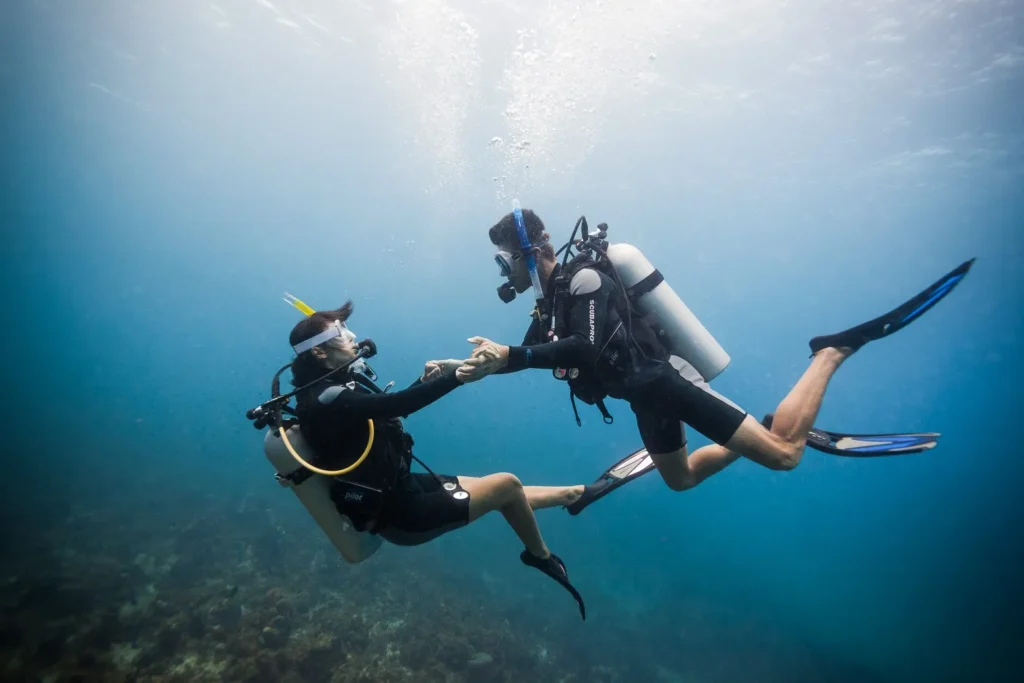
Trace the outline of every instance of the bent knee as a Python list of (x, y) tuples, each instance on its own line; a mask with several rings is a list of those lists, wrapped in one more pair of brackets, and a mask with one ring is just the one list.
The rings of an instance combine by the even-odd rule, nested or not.
[(689, 490), (697, 485), (696, 477), (690, 469), (687, 459), (689, 455), (685, 444), (680, 448), (672, 452), (661, 454), (650, 454), (663, 480), (670, 490), (678, 492)]
[(666, 479), (665, 482), (672, 491), (679, 492), (683, 492), (693, 488), (696, 486), (696, 482), (694, 478), (690, 477), (688, 478), (678, 478)]
[(514, 474), (505, 472), (495, 474), (494, 476), (499, 477), (502, 485), (514, 488), (522, 488), (523, 485), (520, 479)]
[(772, 459), (771, 469), (781, 471), (790, 471), (796, 468), (801, 461), (804, 450), (804, 446), (794, 444), (780, 439)]
[(697, 484), (696, 478), (692, 472), (688, 470), (684, 472), (677, 472), (667, 475), (662, 472), (662, 477), (666, 484), (672, 491), (681, 492), (694, 488)]
[(514, 474), (506, 472), (491, 475), (495, 485), (498, 489), (513, 494), (523, 489), (523, 485), (520, 479)]

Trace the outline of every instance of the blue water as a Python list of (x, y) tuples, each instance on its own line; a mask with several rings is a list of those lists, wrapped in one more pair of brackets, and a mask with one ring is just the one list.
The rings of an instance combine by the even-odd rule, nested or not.
[[(4, 457), (9, 505), (43, 510), (39, 496), (103, 495), (171, 504), (186, 490), (235, 499), (255, 491), (297, 515), (297, 503), (275, 484), (245, 410), (267, 398), (271, 374), (290, 359), (287, 336), (298, 315), (279, 299), (286, 290), (321, 309), (355, 301), (350, 327), (380, 345), (374, 366), (385, 382), (410, 383), (430, 358), (462, 357), (473, 334), (518, 344), (527, 324), (528, 295), (504, 306), (486, 231), (518, 199), (541, 216), (558, 243), (581, 213), (645, 252), (733, 358), (713, 386), (758, 416), (773, 409), (808, 365), (807, 339), (872, 318), (920, 290), (969, 257), (979, 260), (948, 298), (898, 335), (867, 347), (840, 370), (831, 385), (817, 424), (846, 431), (941, 431), (941, 447), (925, 455), (858, 461), (808, 453), (797, 470), (777, 474), (742, 460), (692, 492), (672, 493), (652, 474), (571, 518), (559, 509), (538, 513), (542, 531), (588, 601), (589, 619), (558, 637), (613, 645), (624, 613), (648, 629), (651, 651), (672, 670), (695, 604), (723, 617), (708, 631), (727, 634), (731, 623), (771, 624), (772, 632), (886, 681), (1015, 680), (1020, 673), (1021, 458), (1016, 431), (1020, 402), (1024, 237), (1024, 52), (1019, 5), (934, 2), (899, 8), (886, 3), (824, 8), (804, 1), (723, 10), (712, 5), (578, 3), (577, 18), (541, 3), (403, 3), (334, 7), (332, 3), (104, 3), (18, 3), (5, 11), (2, 66), (4, 281), (8, 413), (14, 419)], [(475, 475), (510, 470), (528, 484), (583, 484), (640, 443), (627, 405), (612, 401), (613, 426), (582, 403), (583, 429), (576, 427), (564, 385), (538, 370), (467, 385), (407, 421), (420, 457), (440, 472)], [(520, 568), (518, 541), (494, 515), (424, 548), (383, 550), (497, 580), (570, 612), (566, 597)], [(310, 521), (309, 544), (324, 542)], [(692, 448), (707, 440), (688, 429)]]

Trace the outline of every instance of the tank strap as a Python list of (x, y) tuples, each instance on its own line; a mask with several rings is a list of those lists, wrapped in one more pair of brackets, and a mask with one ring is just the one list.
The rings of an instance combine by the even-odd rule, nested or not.
[(635, 300), (648, 293), (664, 281), (664, 277), (660, 271), (656, 269), (632, 287), (627, 290), (627, 295)]
[[(569, 284), (570, 280), (565, 276), (560, 274), (556, 279), (553, 288), (553, 301), (551, 307), (551, 313), (554, 317), (554, 328), (549, 331), (559, 338), (564, 336), (567, 324), (566, 317), (566, 302), (569, 292)], [(549, 335), (542, 338), (544, 342), (550, 341)]]
[(275, 478), (281, 486), (299, 486), (313, 475), (312, 471), (300, 466), (299, 468), (286, 475), (275, 472)]
[[(292, 486), (298, 486), (312, 476), (313, 472), (300, 465), (297, 469), (286, 475), (283, 475), (279, 472), (275, 472), (274, 477), (277, 482), (283, 487)], [(298, 425), (298, 420), (293, 418), (281, 420), (281, 427), (286, 431), (292, 427)], [(281, 438), (276, 429), (272, 428), (271, 431), (273, 438), (279, 439)], [(286, 406), (284, 406), (282, 412), (288, 412), (294, 415), (295, 413)]]

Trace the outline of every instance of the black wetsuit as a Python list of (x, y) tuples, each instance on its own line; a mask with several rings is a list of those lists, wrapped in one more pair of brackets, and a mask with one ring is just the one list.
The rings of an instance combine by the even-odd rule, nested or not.
[[(745, 411), (712, 390), (692, 365), (664, 349), (653, 332), (635, 313), (631, 319), (636, 344), (629, 344), (625, 317), (620, 314), (624, 295), (614, 279), (594, 268), (582, 268), (570, 281), (566, 311), (566, 330), (557, 341), (545, 342), (542, 336), (546, 332), (535, 318), (521, 346), (510, 347), (507, 367), (501, 372), (514, 372), (530, 368), (576, 368), (580, 374), (570, 385), (577, 396), (590, 403), (607, 396), (628, 401), (636, 417), (643, 443), (651, 454), (666, 454), (686, 445), (682, 423), (688, 424), (711, 440), (724, 445), (733, 435), (746, 416)], [(561, 266), (557, 266), (547, 285), (550, 290)], [(552, 292), (547, 290), (545, 300), (551, 306)]]
[[(352, 472), (336, 479), (332, 486), (332, 498), (341, 513), (349, 516), (358, 530), (371, 530), (391, 542), (402, 545), (415, 545), (467, 524), (469, 516), (469, 494), (459, 486), (457, 477), (410, 472), (413, 440), (403, 428), (401, 419), (433, 403), (461, 384), (452, 370), (428, 382), (417, 381), (406, 390), (385, 394), (363, 376), (341, 374), (318, 383), (298, 395), (296, 411), (304, 438), (314, 450), (316, 461), (311, 464), (327, 469), (340, 469), (354, 462), (366, 447), (369, 431), (368, 419), (374, 423), (374, 441), (366, 460)], [(383, 491), (383, 498), (379, 513), (373, 515), (345, 503), (345, 491), (350, 490), (338, 480)]]

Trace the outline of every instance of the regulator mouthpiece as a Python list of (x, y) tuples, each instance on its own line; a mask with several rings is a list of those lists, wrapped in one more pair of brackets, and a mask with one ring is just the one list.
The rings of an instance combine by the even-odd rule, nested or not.
[(357, 343), (358, 351), (358, 355), (362, 358), (371, 358), (377, 354), (377, 348), (372, 339), (367, 338)]
[(497, 288), (497, 292), (500, 299), (505, 303), (509, 303), (513, 301), (517, 295), (512, 283), (506, 282)]

